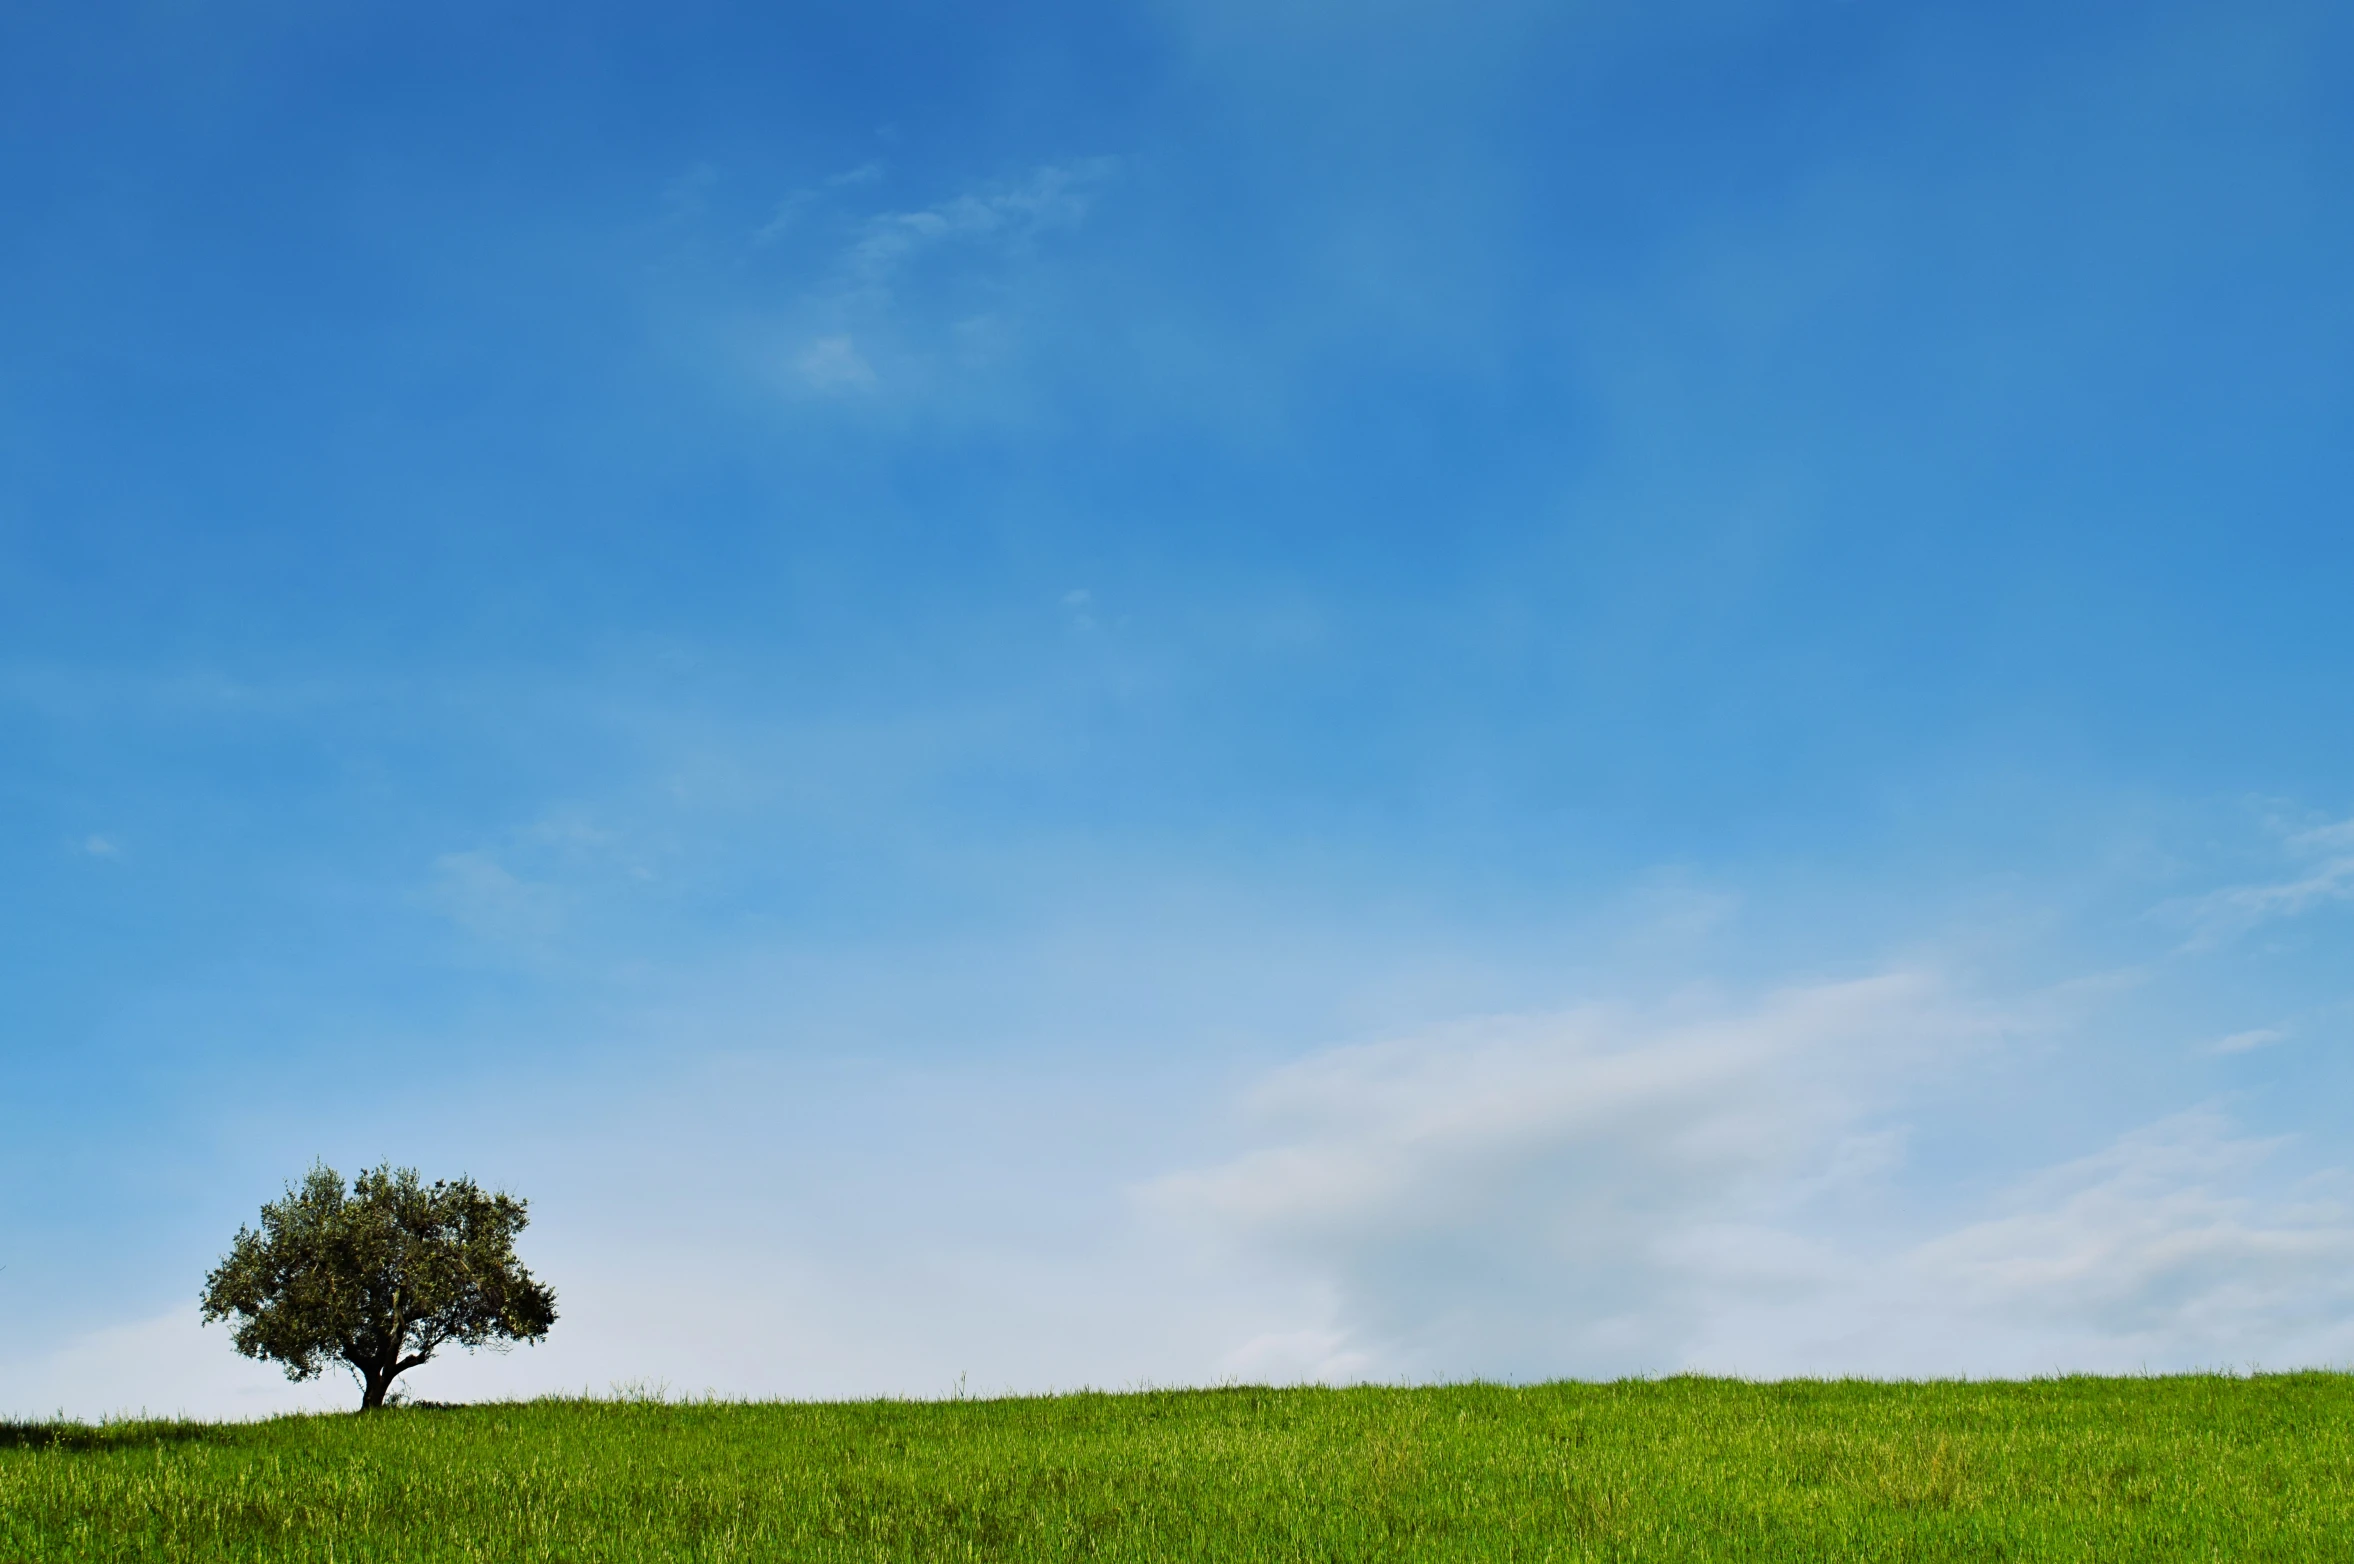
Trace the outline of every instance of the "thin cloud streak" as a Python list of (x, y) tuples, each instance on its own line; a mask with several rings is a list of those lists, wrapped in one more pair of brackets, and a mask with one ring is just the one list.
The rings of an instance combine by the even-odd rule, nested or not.
[(2354, 899), (2354, 819), (2293, 833), (2284, 844), (2289, 854), (2305, 862), (2303, 871), (2287, 879), (2228, 887), (2174, 906), (2173, 910), (2192, 924), (2193, 932), (2183, 949), (2192, 952), (2206, 952), (2267, 922), (2301, 916), (2327, 904)]
[[(1099, 192), (1118, 172), (1118, 160), (1099, 156), (1040, 165), (1020, 180), (983, 182), (929, 206), (873, 212), (852, 222), (849, 236), (794, 307), (799, 341), (787, 350), (793, 386), (831, 399), (917, 389), (936, 380), (945, 363), (974, 367), (1009, 351), (1012, 331), (1004, 317), (1004, 280), (1030, 256), (1041, 238), (1080, 226)], [(819, 195), (797, 191), (755, 237), (755, 247), (769, 246), (802, 222)], [(870, 162), (827, 181), (828, 191), (855, 190), (882, 179), (883, 165)], [(930, 275), (942, 264), (952, 267), (949, 275)], [(954, 264), (936, 258), (960, 255)]]

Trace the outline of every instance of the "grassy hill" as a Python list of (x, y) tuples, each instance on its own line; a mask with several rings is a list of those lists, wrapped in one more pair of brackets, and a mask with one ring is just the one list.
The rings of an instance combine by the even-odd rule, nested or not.
[(926, 1403), (764, 1404), (552, 1401), (219, 1425), (163, 1422), (0, 1426), (0, 1560), (588, 1561), (977, 1559), (2354, 1560), (2354, 1376), (2303, 1374), (1954, 1384), (1655, 1382), (1387, 1389), (1243, 1389)]

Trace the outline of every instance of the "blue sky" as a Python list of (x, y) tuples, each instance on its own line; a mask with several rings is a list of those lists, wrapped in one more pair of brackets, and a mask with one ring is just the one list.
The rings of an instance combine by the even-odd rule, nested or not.
[(630, 1381), (796, 1396), (1270, 1378), (1733, 1372), (1962, 1373), (2353, 1361), (2354, 529), (2354, 25), (2322, 3), (2047, 5), (1832, 0), (1438, 4), (280, 5), (49, 7), (0, 19), (0, 1229), (0, 1409), (260, 1411), (306, 1399), (195, 1326), (193, 1293), (238, 1223), (314, 1158), (469, 1172), (525, 1193), (565, 1319), (543, 1349), (421, 1370), (420, 1393), (487, 1394)]

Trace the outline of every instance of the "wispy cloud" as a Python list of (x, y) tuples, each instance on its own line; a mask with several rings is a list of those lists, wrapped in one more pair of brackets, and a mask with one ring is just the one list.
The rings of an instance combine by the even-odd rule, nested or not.
[(1712, 1251), (1712, 1316), (1685, 1356), (1690, 1367), (1770, 1374), (1972, 1375), (2341, 1364), (2354, 1349), (2354, 1217), (2340, 1177), (2298, 1187), (2269, 1175), (2281, 1143), (2242, 1136), (2219, 1113), (2200, 1111), (2172, 1117), (2117, 1138), (2099, 1151), (2023, 1179), (1991, 1202), (1987, 1213), (1940, 1232), (1875, 1247), (1824, 1235), (1782, 1235), (1771, 1265), (1742, 1265), (1737, 1247)]
[[(1093, 158), (1043, 165), (1018, 179), (983, 183), (926, 206), (873, 211), (845, 220), (838, 246), (826, 257), (792, 311), (786, 381), (800, 391), (830, 397), (909, 389), (932, 378), (942, 362), (1000, 358), (1013, 334), (1004, 316), (1007, 276), (1046, 235), (1078, 227), (1117, 166), (1110, 158)], [(874, 161), (833, 176), (822, 189), (798, 191), (784, 202), (754, 240), (767, 247), (809, 223), (822, 204), (881, 181), (885, 166)]]
[(1095, 191), (1116, 167), (1109, 158), (1042, 166), (1020, 181), (981, 186), (926, 208), (880, 213), (867, 218), (844, 256), (843, 270), (862, 287), (883, 288), (911, 261), (925, 251), (953, 243), (979, 244), (1002, 250), (1017, 249), (1047, 232), (1074, 226), (1085, 216)]
[(1691, 1290), (1703, 1235), (1770, 1225), (1831, 1186), (1862, 1181), (1892, 1153), (1899, 1127), (1883, 1118), (1900, 1085), (1938, 1055), (1990, 1039), (2000, 1024), (1917, 973), (1782, 992), (1741, 1013), (1679, 1018), (1598, 1008), (1551, 1018), (1511, 1018), (1314, 1058), (1274, 1074), (1252, 1096), (1253, 1116), (1292, 1133), (1221, 1166), (1165, 1178), (1146, 1191), (1149, 1204), (1247, 1248), (1309, 1264), (1331, 1280), (1351, 1342), (1397, 1370), (1447, 1372), (1630, 1372), (1670, 1365), (1702, 1327), (1706, 1301)]
[(752, 242), (754, 249), (765, 248), (778, 242), (794, 231), (834, 193), (877, 183), (887, 175), (888, 164), (876, 158), (828, 176), (815, 186), (807, 186), (791, 191), (776, 204), (767, 220), (753, 233)]
[(617, 887), (633, 889), (659, 877), (651, 857), (581, 809), (562, 806), (503, 836), (497, 844), (440, 854), (433, 860), (424, 902), (502, 957), (540, 966), (555, 961), (583, 918)]
[(2031, 1179), (2006, 1198), (2006, 1210), (1922, 1245), (1905, 1258), (1921, 1302), (1950, 1320), (2041, 1332), (2072, 1347), (2071, 1362), (2227, 1363), (2258, 1358), (2324, 1361), (2354, 1344), (2354, 1215), (2333, 1190), (2258, 1197), (2250, 1188), (2280, 1143), (2236, 1136), (2221, 1115), (2205, 1110), (2174, 1117), (2124, 1136), (2104, 1150)]
[(2300, 869), (2285, 878), (2228, 887), (2187, 901), (2169, 904), (2165, 911), (2190, 923), (2193, 931), (2185, 949), (2209, 950), (2265, 922), (2301, 915), (2329, 903), (2354, 899), (2354, 819), (2289, 833), (2283, 846)]
[[(1511, 1020), (1316, 1057), (1266, 1079), (1250, 1104), (1277, 1137), (1222, 1164), (1163, 1178), (1142, 1191), (1148, 1208), (1208, 1236), (1216, 1248), (1301, 1272), (1325, 1287), (1330, 1313), (1296, 1322), (1286, 1350), (1315, 1353), (1317, 1374), (1610, 1374), (1701, 1367), (1740, 1372), (1946, 1373), (2325, 1360), (2354, 1346), (2354, 1213), (2341, 1202), (2267, 1188), (2260, 1175), (2277, 1146), (2238, 1138), (2212, 1113), (2170, 1119), (2020, 1184), (1981, 1215), (1958, 1224), (1909, 1212), (1898, 1192), (1911, 1118), (1931, 1111), (1941, 1071), (1998, 1042), (2015, 1022), (1918, 974), (1787, 991), (1742, 1010), (1687, 1020), (1610, 1010)], [(1280, 1330), (1250, 1350), (1276, 1351)]]

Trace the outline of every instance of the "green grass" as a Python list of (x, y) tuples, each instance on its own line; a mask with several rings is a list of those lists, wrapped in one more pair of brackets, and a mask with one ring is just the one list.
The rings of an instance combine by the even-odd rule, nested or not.
[(221, 1424), (0, 1425), (0, 1560), (391, 1560), (1152, 1559), (2354, 1560), (2354, 1376), (2304, 1374), (1915, 1384), (1672, 1380), (1589, 1385), (1199, 1391), (927, 1403), (763, 1404), (554, 1401)]

